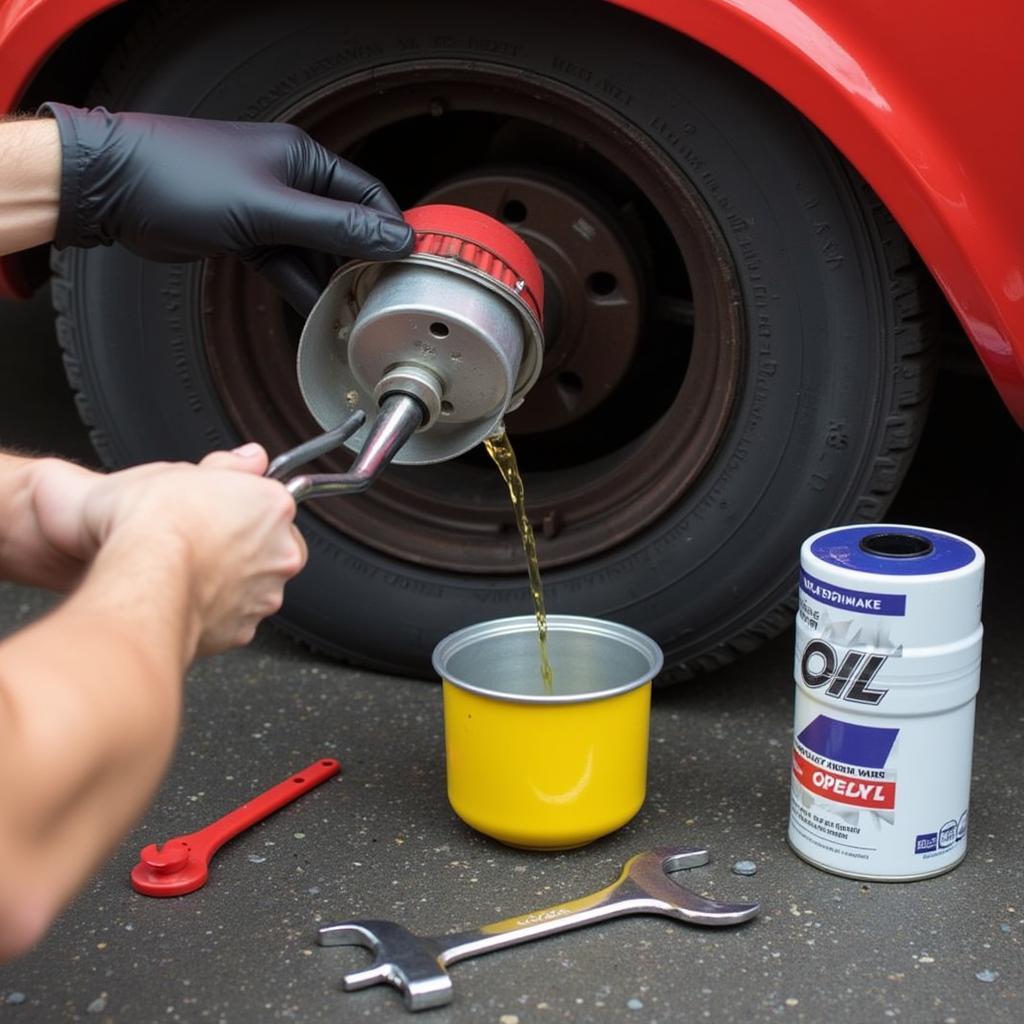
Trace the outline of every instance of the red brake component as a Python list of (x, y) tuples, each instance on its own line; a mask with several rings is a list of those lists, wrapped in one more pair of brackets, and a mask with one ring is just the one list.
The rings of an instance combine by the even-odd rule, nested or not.
[(452, 259), (471, 266), (493, 278), (525, 301), (538, 321), (542, 322), (544, 288), (542, 270), (526, 243), (511, 229), (491, 216), (466, 207), (442, 204), (430, 204), (412, 208), (404, 212), (405, 219), (416, 231), (413, 254), (425, 253)]
[(130, 876), (132, 887), (141, 894), (157, 897), (181, 896), (201, 888), (207, 880), (209, 862), (218, 849), (227, 841), (340, 772), (342, 765), (334, 758), (323, 758), (244, 804), (200, 831), (171, 839), (160, 845), (150, 844), (141, 850), (139, 863), (133, 868)]

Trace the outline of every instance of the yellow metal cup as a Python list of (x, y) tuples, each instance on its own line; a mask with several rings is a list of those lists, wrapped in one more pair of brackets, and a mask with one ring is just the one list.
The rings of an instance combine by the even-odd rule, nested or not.
[(553, 693), (546, 693), (541, 677), (536, 620), (530, 615), (484, 622), (451, 634), (436, 646), (432, 661), (443, 682), (448, 798), (457, 815), (470, 826), (505, 843), (524, 848), (555, 850), (581, 846), (624, 825), (638, 812), (645, 799), (651, 681), (664, 663), (658, 644), (640, 632), (615, 623), (575, 616), (548, 616), (548, 644), (554, 678)]

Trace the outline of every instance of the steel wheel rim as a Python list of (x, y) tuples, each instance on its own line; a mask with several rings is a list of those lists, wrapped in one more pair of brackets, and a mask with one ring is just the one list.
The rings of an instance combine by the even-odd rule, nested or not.
[[(526, 185), (505, 195), (495, 212), (545, 254), (545, 277), (563, 308), (546, 311), (561, 335), (548, 355), (537, 395), (527, 397), (521, 429), (513, 413), (507, 422), (520, 456), (542, 566), (549, 568), (599, 556), (638, 534), (678, 502), (704, 471), (728, 426), (743, 367), (743, 327), (738, 286), (726, 244), (698, 193), (664, 154), (618, 115), (555, 82), (498, 66), (416, 62), (346, 78), (282, 114), (391, 184), (397, 179), (385, 165), (388, 133), (428, 135), (431, 122), (459, 135), (451, 120), (481, 118), (498, 132), (529, 136), (536, 108), (544, 110), (545, 129), (581, 145), (600, 179), (600, 188), (574, 176), (570, 167), (521, 159), (512, 164), (487, 156), (414, 192), (417, 183), (399, 181), (395, 195), (404, 206), (424, 201), (468, 202), (494, 192), (503, 177)], [(411, 564), (464, 573), (520, 573), (523, 567), (519, 541), (500, 479), (481, 453), (430, 469), (393, 467), (367, 495), (317, 502), (311, 513), (360, 543)], [(312, 435), (318, 428), (300, 400), (293, 366), (299, 325), (265, 284), (234, 261), (211, 261), (204, 269), (202, 302), (205, 346), (215, 387), (241, 436), (261, 440), (274, 454)], [(557, 392), (579, 374), (588, 339), (572, 336), (567, 300), (579, 302), (580, 280), (596, 286), (584, 301), (596, 306), (627, 298), (614, 307), (615, 324), (640, 323), (635, 336), (616, 346), (610, 336), (584, 364), (596, 386), (619, 388), (610, 399), (588, 404), (574, 419), (571, 409), (539, 410), (543, 388)], [(587, 209), (608, 238), (605, 271), (589, 270), (566, 282), (553, 254), (570, 247), (555, 231), (537, 239), (554, 218), (549, 210), (535, 228), (528, 213), (546, 187), (567, 213)], [(651, 209), (624, 214), (613, 172), (619, 173)], [(684, 271), (689, 292), (664, 288), (675, 265)], [(655, 415), (645, 407), (645, 369), (661, 404)], [(667, 360), (679, 377), (674, 391), (657, 371), (658, 360)], [(624, 419), (632, 426), (595, 451), (592, 438), (612, 435)], [(342, 455), (321, 464), (339, 469), (349, 461)], [(514, 201), (526, 207), (526, 216), (514, 220)], [(574, 464), (572, 452), (583, 446), (587, 458)], [(632, 356), (624, 367), (622, 349)]]

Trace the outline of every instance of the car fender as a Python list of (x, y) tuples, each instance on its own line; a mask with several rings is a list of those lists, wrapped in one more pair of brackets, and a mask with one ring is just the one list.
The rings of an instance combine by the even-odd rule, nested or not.
[[(965, 13), (953, 0), (850, 5), (836, 0), (607, 0), (699, 41), (751, 73), (791, 103), (824, 133), (871, 185), (917, 249), (950, 302), (1012, 414), (1024, 426), (1024, 272), (1020, 253), (1024, 229), (1024, 192), (1019, 185), (1020, 168), (1024, 165), (1024, 134), (1005, 125), (1005, 105), (1018, 91), (1019, 46), (1024, 25), (1018, 6), (1006, 0), (982, 0)], [(13, 110), (49, 53), (78, 26), (121, 0), (8, 0), (0, 4), (0, 110)], [(0, 269), (0, 295), (19, 291), (15, 263)]]
[(1007, 102), (1020, 91), (1020, 45), (1024, 36), (1024, 20), (1018, 5), (1002, 0), (984, 0), (967, 11), (950, 1), (905, 0), (889, 4), (853, 4), (827, 0), (613, 0), (620, 5), (696, 39), (753, 74), (796, 107), (829, 138), (873, 188), (918, 251), (951, 304), (1013, 416), (1024, 427), (1024, 193), (1019, 180), (1024, 161), (1024, 134), (1006, 121)]
[[(123, 0), (0, 0), (0, 115), (15, 111), (39, 70), (57, 47), (80, 26), (105, 10), (118, 5)], [(18, 254), (0, 257), (0, 298), (26, 298), (31, 294), (32, 288)]]
[(106, 9), (116, 6), (123, 0), (0, 0), (0, 111), (7, 112), (14, 110), (38, 70), (55, 48), (78, 27)]

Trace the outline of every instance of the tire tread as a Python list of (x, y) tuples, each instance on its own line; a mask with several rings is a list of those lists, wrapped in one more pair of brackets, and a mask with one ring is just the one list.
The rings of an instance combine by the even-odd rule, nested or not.
[[(889, 276), (885, 285), (891, 309), (894, 346), (894, 382), (888, 410), (882, 424), (881, 441), (861, 493), (855, 497), (850, 522), (879, 521), (893, 500), (913, 456), (924, 428), (935, 380), (935, 358), (939, 337), (936, 312), (943, 300), (929, 272), (884, 204), (856, 172), (843, 163), (862, 211), (883, 271)], [(791, 627), (797, 606), (795, 586), (782, 584), (776, 592), (777, 600), (760, 617), (739, 632), (698, 655), (671, 666), (667, 666), (659, 680), (664, 684), (683, 682), (729, 665)]]

